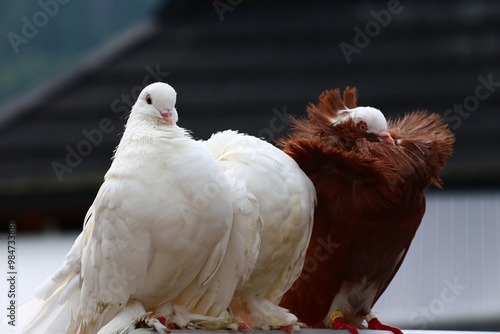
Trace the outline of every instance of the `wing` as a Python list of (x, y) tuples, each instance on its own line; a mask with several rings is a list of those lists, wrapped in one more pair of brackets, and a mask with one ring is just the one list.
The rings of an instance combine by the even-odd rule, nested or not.
[(116, 314), (126, 305), (130, 296), (135, 293), (138, 287), (144, 284), (151, 256), (150, 237), (146, 230), (130, 222), (131, 211), (140, 210), (145, 207), (145, 203), (135, 197), (131, 198), (127, 194), (134, 194), (133, 189), (129, 189), (121, 182), (106, 180), (101, 187), (92, 206), (93, 212), (87, 215), (88, 220), (85, 227), (85, 239), (82, 248), (82, 311), (84, 322), (89, 323), (95, 321), (98, 317), (103, 318), (107, 312)]
[(226, 253), (220, 267), (208, 285), (206, 291), (195, 298), (188, 299), (186, 305), (197, 313), (218, 316), (227, 309), (236, 288), (248, 279), (254, 268), (259, 254), (261, 225), (259, 218), (260, 207), (255, 197), (248, 189), (248, 178), (242, 170), (246, 165), (234, 157), (234, 151), (239, 147), (234, 145), (234, 140), (238, 138), (237, 132), (227, 131), (214, 135), (204, 144), (216, 160), (220, 162), (231, 189), (233, 212), (233, 224)]
[[(259, 148), (261, 159), (260, 165), (264, 165), (267, 169), (263, 175), (267, 175), (267, 188), (255, 189), (254, 192), (262, 203), (261, 215), (264, 227), (263, 247), (261, 251), (263, 255), (262, 260), (267, 259), (266, 266), (270, 267), (274, 266), (279, 267), (275, 263), (282, 262), (281, 270), (268, 288), (266, 298), (274, 303), (279, 303), (285, 293), (298, 278), (302, 270), (307, 250), (311, 237), (313, 222), (314, 209), (316, 202), (316, 192), (312, 183), (296, 163), (288, 156), (274, 147), (265, 143), (263, 148)], [(274, 189), (270, 194), (269, 189)]]
[(257, 138), (226, 131), (216, 136), (233, 146), (220, 156), (224, 164), (232, 164), (231, 168), (234, 174), (244, 184), (246, 191), (258, 202), (257, 222), (260, 236), (260, 246), (257, 263), (248, 280), (237, 289), (231, 307), (235, 314), (252, 320), (255, 326), (268, 325), (293, 321), (294, 317), (277, 306), (284, 293), (293, 283), (300, 273), (310, 237), (315, 199), (315, 193), (312, 183), (291, 158), (273, 146)]
[(316, 227), (317, 224), (330, 223), (329, 216), (324, 216), (320, 213), (315, 213), (314, 227), (310, 242), (306, 256), (303, 269), (299, 277), (292, 286), (285, 294), (280, 304), (298, 316), (300, 322), (304, 322), (310, 326), (317, 327), (324, 327), (322, 322), (327, 314), (334, 297), (340, 289), (348, 264), (351, 238), (340, 233), (328, 234), (321, 233)]
[[(387, 184), (383, 171), (393, 172), (388, 166), (378, 163), (375, 159), (350, 152), (345, 152), (339, 149), (333, 149), (327, 145), (303, 138), (294, 141), (285, 147), (285, 151), (295, 159), (311, 179), (316, 188), (317, 196), (317, 205), (314, 215), (314, 225), (311, 239), (307, 252), (304, 268), (298, 280), (286, 294), (281, 305), (290, 309), (299, 316), (299, 320), (313, 326), (324, 327), (322, 321), (330, 308), (333, 298), (338, 292), (343, 282), (349, 265), (351, 246), (353, 234), (349, 227), (352, 218), (346, 211), (346, 206), (352, 204), (354, 191), (360, 194), (356, 202), (354, 212), (363, 212), (374, 206), (371, 198), (360, 189), (362, 184)], [(353, 182), (360, 185), (353, 189)], [(370, 192), (376, 192), (375, 186)]]
[[(406, 188), (404, 192), (420, 191), (432, 184), (441, 188), (441, 181), (439, 177), (439, 171), (444, 165), (446, 160), (452, 152), (452, 147), (455, 139), (453, 134), (443, 120), (438, 114), (430, 114), (425, 111), (418, 111), (408, 114), (404, 118), (390, 122), (390, 132), (394, 134), (395, 138), (402, 150), (398, 153), (400, 157), (397, 159), (391, 158), (392, 162), (400, 172), (405, 169), (404, 175), (407, 181), (405, 185), (410, 186), (417, 189)], [(393, 270), (389, 272), (387, 276), (382, 282), (373, 301), (373, 306), (386, 289), (398, 271), (409, 249), (413, 236), (411, 235), (408, 242), (403, 248), (395, 263)], [(407, 217), (406, 225), (414, 227), (411, 230), (416, 231), (422, 218), (425, 206), (425, 202), (422, 198), (421, 203), (414, 203), (422, 208), (421, 214), (415, 213)], [(407, 164), (407, 161), (412, 161), (413, 166), (404, 168), (402, 164)]]
[[(386, 279), (381, 280), (381, 282), (380, 286), (377, 290), (376, 294), (372, 303), (371, 307), (373, 307), (381, 296), (383, 294), (394, 277), (399, 270), (408, 252), (409, 248), (404, 248), (396, 259), (394, 267), (390, 272), (388, 272)], [(408, 247), (410, 246), (410, 243), (408, 243)]]
[(226, 253), (220, 267), (208, 286), (206, 291), (193, 308), (195, 313), (204, 314), (211, 316), (220, 316), (222, 312), (226, 310), (233, 297), (236, 288), (247, 281), (255, 266), (259, 252), (261, 241), (260, 237), (261, 227), (261, 223), (259, 219), (259, 204), (256, 199), (248, 190), (245, 181), (238, 172), (238, 167), (234, 162), (222, 161), (228, 181), (231, 186), (233, 198), (233, 224)]
[[(42, 333), (56, 333), (77, 332), (82, 329), (82, 312), (83, 305), (81, 297), (82, 275), (82, 252), (89, 239), (94, 227), (93, 218), (94, 214), (94, 204), (88, 211), (84, 223), (84, 228), (68, 253), (62, 266), (37, 289), (33, 298), (28, 302), (21, 306), (21, 312), (22, 317), (20, 321), (23, 325), (20, 331), (30, 332), (36, 328), (36, 331)], [(92, 315), (92, 319), (96, 319), (97, 315)]]
[(389, 162), (369, 154), (333, 147), (324, 142), (319, 142), (302, 137), (287, 143), (284, 150), (295, 159), (311, 179), (316, 188), (318, 204), (315, 213), (315, 222), (304, 269), (298, 281), (287, 293), (282, 304), (298, 314), (300, 320), (315, 326), (323, 327), (322, 321), (327, 314), (334, 296), (338, 293), (347, 275), (357, 277), (358, 269), (352, 265), (356, 256), (351, 246), (360, 236), (371, 216), (379, 215), (388, 210), (392, 210), (399, 202), (402, 189), (400, 185), (404, 179)]
[[(223, 263), (217, 274), (223, 284), (217, 285), (213, 292), (225, 285), (224, 289), (230, 288), (228, 292), (235, 292), (231, 305), (232, 312), (244, 318), (251, 319), (260, 326), (266, 316), (280, 314), (283, 319), (290, 315), (275, 305), (300, 274), (310, 236), (315, 198), (315, 191), (310, 181), (291, 158), (271, 145), (257, 138), (232, 131), (227, 131), (213, 135), (205, 144), (216, 159), (221, 162), (232, 185), (234, 214), (233, 221), (233, 229), (229, 248)], [(227, 295), (223, 290), (219, 295)], [(239, 282), (235, 287), (234, 282)]]

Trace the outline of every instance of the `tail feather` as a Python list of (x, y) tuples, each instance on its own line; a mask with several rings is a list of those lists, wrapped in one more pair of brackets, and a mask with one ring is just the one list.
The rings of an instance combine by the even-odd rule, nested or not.
[[(73, 284), (69, 284), (57, 290), (48, 298), (44, 300), (38, 296), (32, 298), (20, 306), (19, 313), (19, 322), (20, 326), (17, 333), (35, 333), (48, 334), (77, 333), (71, 330), (72, 324), (76, 325), (72, 317), (73, 314), (77, 314), (80, 306), (80, 291), (77, 285)], [(76, 276), (73, 280), (78, 279)]]
[(79, 266), (80, 264), (80, 248), (82, 237), (81, 233), (72, 248), (67, 255), (64, 263), (56, 273), (49, 278), (35, 291), (35, 295), (29, 300), (21, 305), (19, 309), (19, 322), (20, 326), (16, 333), (34, 333), (47, 334), (78, 333), (81, 322), (76, 319), (81, 307)]

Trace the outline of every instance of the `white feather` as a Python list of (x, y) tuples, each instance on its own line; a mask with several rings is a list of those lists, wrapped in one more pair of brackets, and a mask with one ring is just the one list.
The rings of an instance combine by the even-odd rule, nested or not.
[[(192, 139), (185, 130), (176, 126), (175, 91), (166, 84), (156, 83), (144, 88), (133, 108), (111, 166), (86, 218), (84, 228), (61, 268), (40, 290), (35, 300), (24, 307), (22, 313), (35, 315), (24, 317), (25, 333), (95, 333), (123, 310), (130, 301), (139, 301), (145, 309), (172, 301), (187, 290), (195, 291), (206, 286), (217, 270), (224, 256), (231, 232), (232, 204), (230, 189), (220, 165), (200, 143)], [(169, 125), (164, 119), (164, 110), (169, 110), (173, 124)], [(124, 319), (123, 326), (129, 326), (129, 319)], [(146, 97), (152, 99), (151, 105)]]
[(142, 320), (142, 319), (148, 315), (142, 304), (139, 301), (135, 300), (130, 302), (109, 322), (98, 331), (97, 334), (125, 334), (135, 329), (135, 324)]
[(355, 107), (357, 108), (343, 110), (339, 110), (336, 118), (331, 119), (333, 125), (339, 124), (348, 120), (348, 119), (352, 119), (356, 125), (361, 121), (365, 122), (368, 128), (366, 132), (370, 133), (379, 134), (380, 132), (387, 131), (388, 127), (386, 118), (380, 110), (372, 107)]
[(213, 305), (208, 311), (214, 314), (221, 312), (228, 299), (232, 300), (231, 309), (236, 316), (257, 328), (273, 328), (291, 324), (297, 321), (296, 317), (277, 305), (284, 294), (298, 277), (301, 272), (312, 229), (314, 207), (316, 198), (314, 186), (292, 158), (270, 144), (257, 138), (232, 131), (226, 131), (214, 135), (205, 143), (208, 149), (223, 166), (232, 186), (233, 200), (233, 230), (227, 252), (223, 263), (210, 287), (213, 291), (210, 302), (204, 304), (207, 295), (199, 301), (197, 307), (206, 312), (206, 305)]

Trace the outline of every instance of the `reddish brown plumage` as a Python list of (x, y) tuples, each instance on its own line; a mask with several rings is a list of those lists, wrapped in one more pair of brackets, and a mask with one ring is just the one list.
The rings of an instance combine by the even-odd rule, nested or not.
[[(294, 131), (285, 139), (278, 141), (284, 151), (293, 157), (315, 184), (318, 198), (313, 231), (304, 269), (300, 277), (283, 298), (281, 305), (289, 309), (310, 326), (324, 327), (323, 320), (327, 317), (330, 306), (342, 283), (354, 286), (366, 278), (376, 291), (371, 306), (375, 303), (392, 279), (404, 258), (425, 211), (424, 191), (431, 185), (440, 186), (439, 170), (444, 166), (446, 158), (451, 154), (454, 137), (439, 115), (421, 111), (411, 113), (399, 120), (389, 122), (389, 131), (397, 144), (390, 146), (369, 135), (359, 132), (351, 121), (332, 127), (331, 118), (336, 116), (338, 110), (357, 107), (357, 90), (347, 87), (342, 97), (340, 89), (328, 91), (319, 96), (319, 104), (307, 107), (308, 119), (294, 121)], [(353, 299), (343, 310), (345, 322), (359, 327), (364, 315), (360, 300)]]

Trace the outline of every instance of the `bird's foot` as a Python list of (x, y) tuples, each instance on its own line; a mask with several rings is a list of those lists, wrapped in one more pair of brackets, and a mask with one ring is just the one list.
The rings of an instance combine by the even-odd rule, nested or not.
[(292, 324), (288, 325), (284, 325), (277, 328), (276, 329), (276, 330), (280, 330), (289, 331), (293, 333), (295, 329), (295, 326)]
[(347, 330), (351, 332), (353, 334), (359, 334), (358, 330), (354, 327), (344, 322), (342, 313), (339, 311), (335, 311), (330, 315), (333, 325), (332, 329), (335, 330)]
[(284, 325), (273, 329), (277, 330), (281, 330), (290, 332), (290, 334), (294, 334), (294, 333), (302, 328), (308, 327), (303, 323), (297, 322), (293, 323), (295, 324)]
[(188, 329), (189, 325), (188, 320), (186, 316), (189, 312), (181, 307), (172, 303), (167, 303), (163, 305), (154, 309), (155, 318), (164, 326), (169, 329), (182, 329), (180, 330)]
[(359, 334), (358, 330), (354, 327), (346, 323), (341, 319), (335, 321), (333, 326), (332, 329), (335, 330), (347, 330), (353, 334)]
[(145, 317), (143, 320), (145, 325), (149, 328), (153, 329), (159, 333), (171, 332), (170, 331), (168, 327), (169, 326), (166, 326), (164, 317), (157, 317), (159, 318), (153, 317)]
[(382, 324), (376, 317), (373, 317), (372, 319), (368, 321), (368, 329), (379, 330), (391, 331), (392, 332), (395, 334), (403, 334), (403, 333), (399, 328)]
[(156, 319), (160, 322), (160, 323), (168, 329), (186, 329), (186, 327), (182, 327), (177, 324), (166, 319), (165, 317), (161, 316)]
[(253, 330), (251, 326), (244, 322), (240, 322), (238, 325), (237, 330), (246, 333), (253, 333)]

